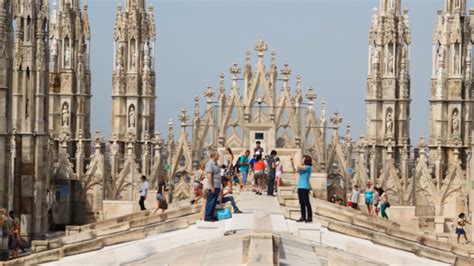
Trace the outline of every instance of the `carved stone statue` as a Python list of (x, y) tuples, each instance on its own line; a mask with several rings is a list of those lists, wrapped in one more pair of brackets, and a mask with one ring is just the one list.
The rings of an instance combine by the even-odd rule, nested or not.
[(62, 113), (61, 124), (63, 126), (69, 126), (69, 122), (70, 118), (69, 108), (67, 104), (64, 104), (62, 109)]
[(444, 47), (442, 46), (440, 46), (438, 50), (437, 59), (438, 63), (437, 61), (438, 65), (437, 63), (438, 67), (442, 61), (443, 62), (445, 61), (444, 58), (445, 54), (444, 51)]
[(459, 116), (458, 112), (456, 109), (453, 113), (452, 118), (452, 134), (455, 135), (459, 135), (460, 131)]
[(381, 48), (377, 47), (374, 52), (373, 59), (373, 63), (379, 63), (380, 61), (380, 49)]
[(401, 53), (401, 57), (406, 63), (408, 60), (408, 50), (406, 46), (403, 46), (402, 49)]
[(150, 49), (148, 44), (146, 42), (144, 45), (144, 55), (145, 57), (150, 55)]
[(55, 38), (52, 38), (51, 45), (51, 55), (57, 55), (57, 42)]
[(455, 53), (454, 58), (453, 62), (454, 60), (454, 66), (453, 64), (454, 70), (454, 74), (459, 74), (460, 65), (458, 64), (460, 64), (459, 55), (456, 51)]
[(135, 109), (133, 105), (130, 108), (129, 113), (129, 117), (128, 126), (132, 128), (135, 128), (136, 122), (136, 118)]
[(71, 52), (69, 47), (66, 47), (65, 54), (65, 66), (66, 68), (70, 68), (71, 66)]
[(390, 110), (388, 110), (386, 120), (386, 135), (391, 136), (393, 135), (393, 124), (392, 111)]
[(137, 53), (133, 52), (131, 58), (131, 70), (135, 70), (136, 64), (136, 58), (137, 60), (136, 54)]
[(123, 48), (121, 47), (120, 46), (118, 50), (117, 50), (116, 67), (122, 67), (123, 65)]
[(389, 52), (388, 59), (388, 73), (390, 74), (394, 74), (394, 57), (392, 53), (393, 52)]

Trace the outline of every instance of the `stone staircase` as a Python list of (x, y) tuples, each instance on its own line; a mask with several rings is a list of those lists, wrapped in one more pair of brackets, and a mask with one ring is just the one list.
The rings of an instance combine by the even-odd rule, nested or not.
[[(330, 231), (337, 232), (346, 235), (368, 240), (376, 244), (385, 246), (413, 253), (418, 256), (427, 258), (454, 265), (474, 265), (474, 246), (470, 245), (461, 245), (445, 243), (437, 240), (431, 235), (412, 228), (404, 227), (398, 224), (382, 218), (368, 215), (360, 211), (347, 207), (334, 204), (327, 201), (318, 199), (311, 197), (311, 201), (315, 223), (319, 223)], [(300, 218), (300, 208), (294, 179), (288, 175), (283, 179), (284, 186), (279, 188), (278, 198), (284, 214), (287, 219), (296, 220)]]
[(60, 260), (65, 257), (84, 253), (99, 250), (105, 247), (122, 243), (139, 240), (154, 235), (187, 228), (201, 218), (201, 206), (188, 206), (168, 210), (164, 213), (153, 215), (148, 210), (82, 226), (67, 226), (65, 236), (56, 239), (36, 241), (32, 241), (32, 254), (28, 256), (6, 262), (2, 265), (33, 265)]

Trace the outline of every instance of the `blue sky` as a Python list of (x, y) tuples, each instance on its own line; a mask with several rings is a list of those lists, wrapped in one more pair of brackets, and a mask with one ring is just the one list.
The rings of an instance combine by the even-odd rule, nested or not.
[[(157, 47), (156, 68), (157, 82), (156, 129), (165, 134), (169, 118), (176, 118), (183, 106), (192, 112), (194, 96), (201, 96), (208, 83), (218, 89), (220, 72), (226, 74), (226, 86), (230, 85), (229, 67), (235, 62), (244, 65), (246, 49), (252, 49), (259, 37), (263, 37), (269, 45), (269, 50), (276, 49), (279, 69), (287, 61), (293, 71), (292, 80), (293, 89), (296, 75), (302, 75), (303, 88), (314, 87), (318, 94), (318, 103), (323, 96), (328, 102), (328, 112), (338, 111), (343, 117), (343, 123), (350, 121), (353, 126), (353, 137), (365, 134), (365, 86), (367, 75), (367, 40), (372, 8), (379, 6), (379, 0), (209, 0), (154, 0), (155, 10), (157, 34)], [(404, 0), (403, 6), (408, 7), (413, 37), (411, 64), (412, 92), (411, 121), (411, 137), (414, 144), (421, 135), (428, 135), (428, 127), (431, 56), (431, 40), (437, 9), (444, 6), (444, 0)], [(113, 27), (118, 0), (89, 0), (89, 14), (92, 34), (91, 55), (92, 83), (92, 120), (91, 131), (101, 129), (109, 137), (111, 124), (111, 82), (113, 55)]]

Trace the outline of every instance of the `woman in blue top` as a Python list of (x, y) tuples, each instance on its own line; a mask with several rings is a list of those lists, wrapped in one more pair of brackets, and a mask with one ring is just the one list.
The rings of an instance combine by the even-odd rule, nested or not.
[(309, 181), (311, 173), (312, 164), (312, 160), (310, 156), (304, 154), (301, 165), (302, 166), (296, 167), (293, 157), (291, 160), (294, 170), (299, 172), (299, 175), (297, 183), (298, 193), (298, 197), (300, 205), (301, 213), (301, 218), (296, 222), (301, 222), (312, 223), (312, 210), (309, 197), (310, 189), (310, 185)]
[(373, 202), (374, 196), (374, 191), (372, 187), (372, 184), (369, 180), (366, 184), (365, 197), (365, 202), (369, 216), (373, 214), (372, 209)]

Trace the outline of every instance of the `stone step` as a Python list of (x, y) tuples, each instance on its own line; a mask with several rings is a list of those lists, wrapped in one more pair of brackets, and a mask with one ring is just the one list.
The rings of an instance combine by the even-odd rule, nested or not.
[(195, 223), (201, 218), (201, 206), (187, 206), (168, 211), (157, 215), (150, 215), (147, 211), (111, 219), (115, 222), (106, 221), (80, 227), (70, 231), (75, 233), (59, 238), (52, 240), (33, 241), (32, 246), (32, 255), (7, 262), (3, 265), (27, 265), (44, 263), (58, 260), (64, 257), (83, 253), (101, 249), (107, 246), (143, 239), (146, 237), (176, 230), (184, 229)]
[[(388, 220), (379, 217), (371, 216), (354, 209), (330, 203), (319, 199), (311, 198), (313, 210), (313, 220), (318, 220), (325, 221), (329, 230), (356, 237), (370, 240), (376, 243), (411, 252), (423, 257), (433, 258), (446, 263), (452, 263), (456, 265), (474, 265), (474, 248), (470, 247), (454, 245), (447, 243), (438, 241), (420, 233), (419, 230), (404, 228), (397, 224)], [(294, 196), (283, 196), (278, 199), (283, 203), (282, 209), (284, 214), (287, 219), (295, 220), (299, 219), (300, 215), (299, 205), (294, 204)], [(468, 262), (473, 264), (464, 264)]]

